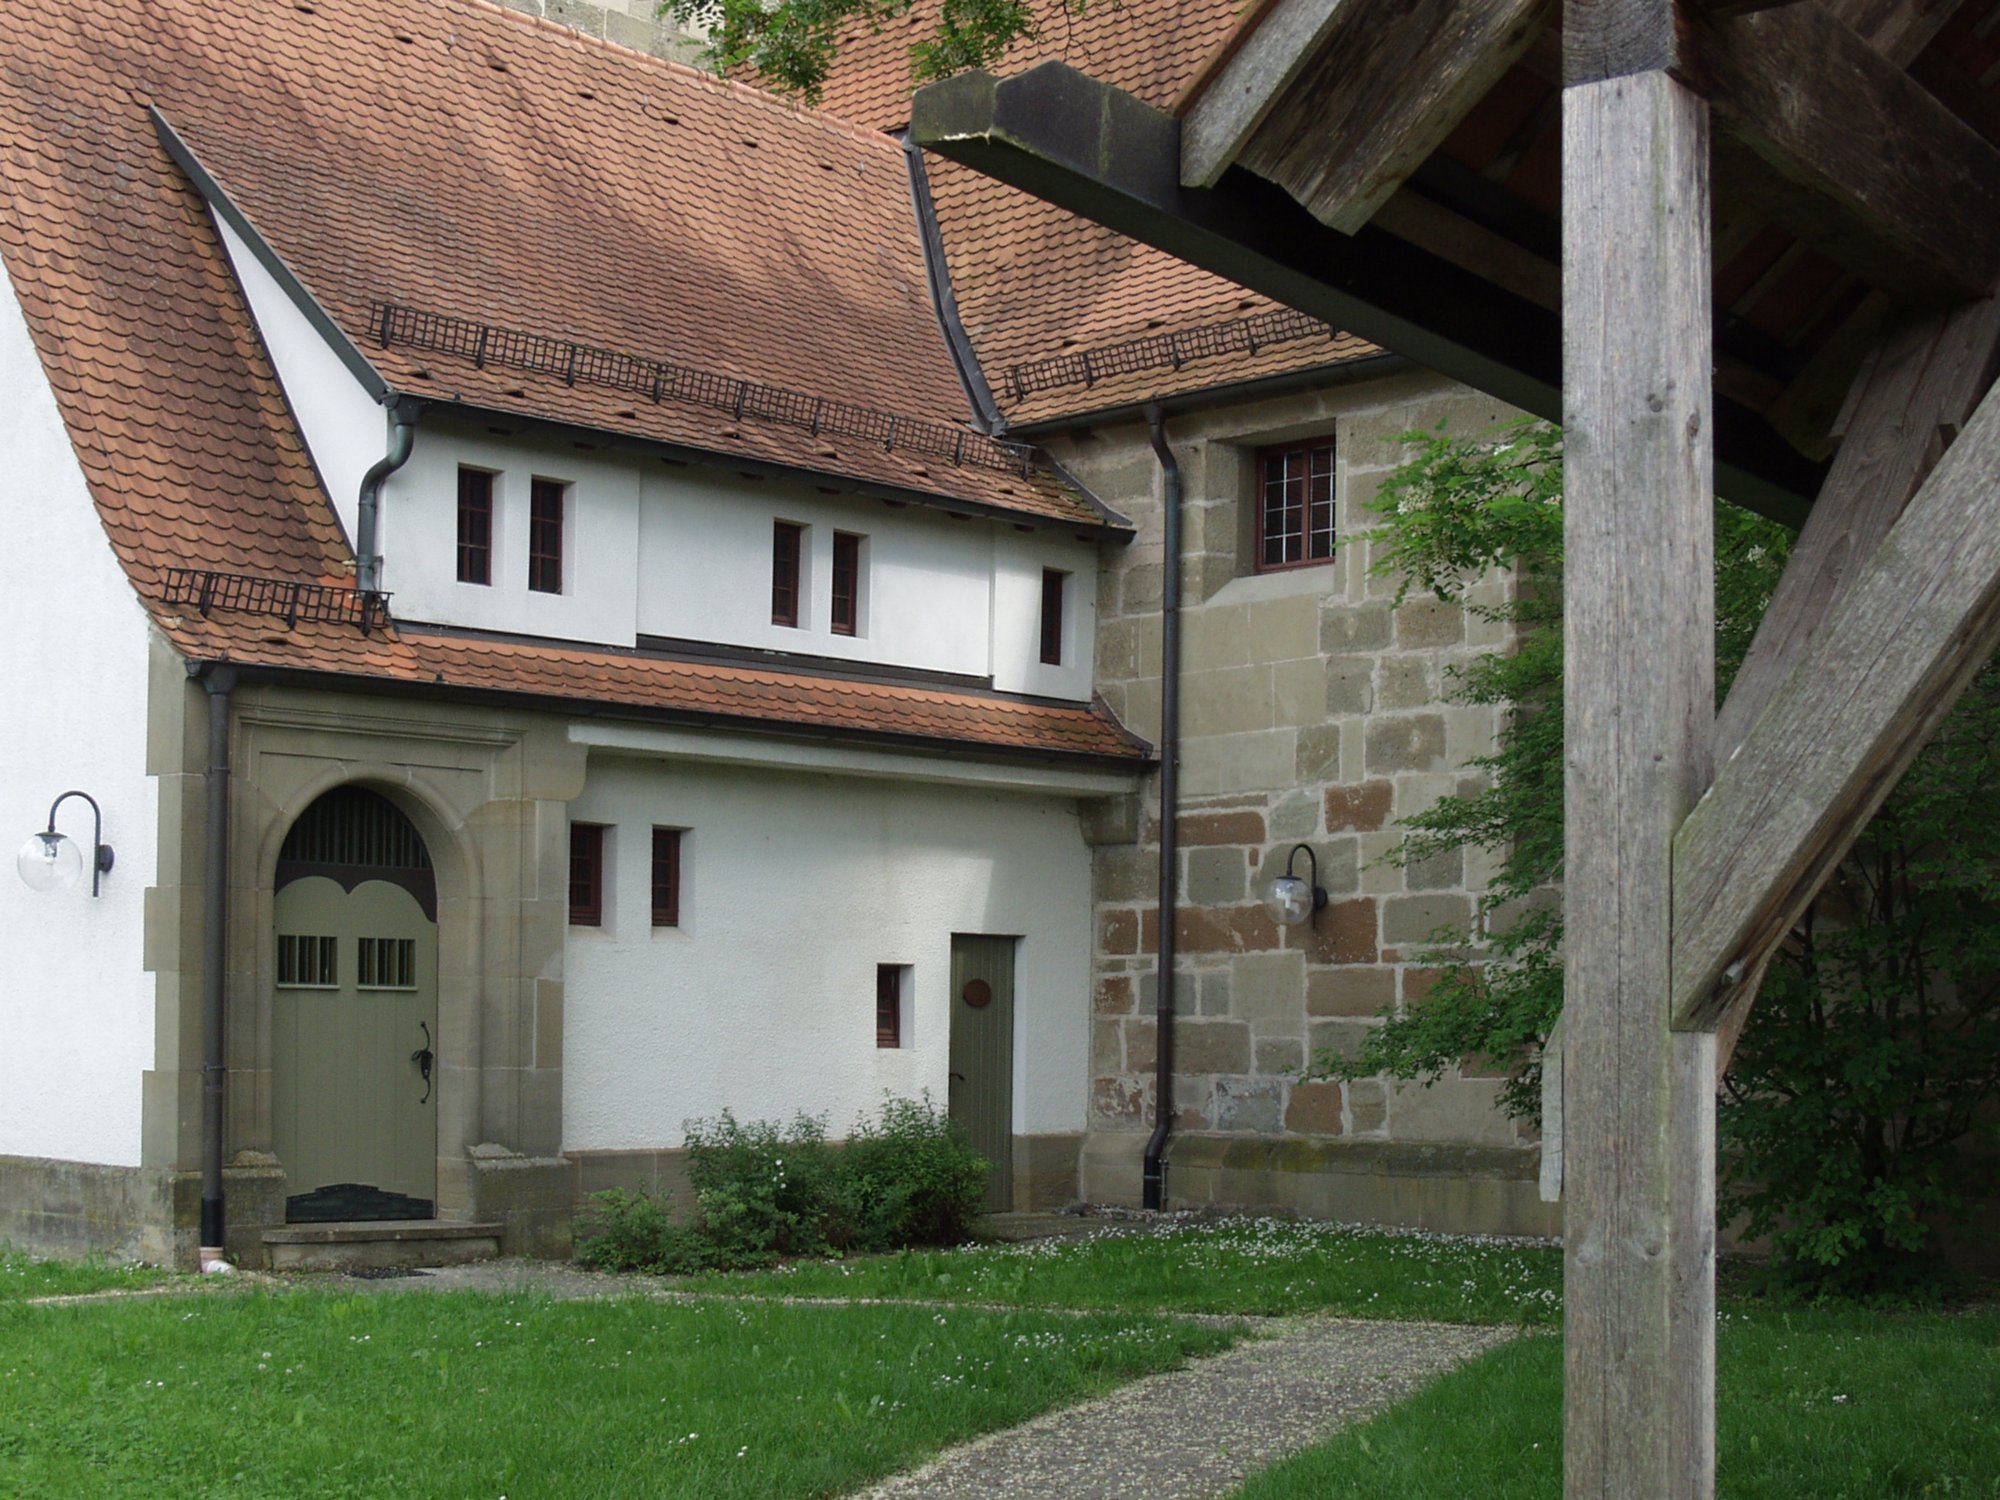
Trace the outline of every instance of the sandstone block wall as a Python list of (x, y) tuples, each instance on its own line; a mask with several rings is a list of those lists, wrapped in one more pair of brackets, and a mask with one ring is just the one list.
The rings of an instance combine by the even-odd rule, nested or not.
[[(1184, 472), (1182, 741), (1175, 1107), (1177, 1131), (1213, 1135), (1520, 1149), (1529, 1139), (1494, 1106), (1494, 1080), (1467, 1073), (1428, 1089), (1375, 1079), (1344, 1083), (1307, 1076), (1316, 1053), (1353, 1054), (1384, 1008), (1416, 1000), (1436, 978), (1422, 951), (1434, 930), (1469, 919), (1490, 866), (1452, 853), (1406, 869), (1393, 861), (1398, 821), (1475, 782), (1465, 764), (1492, 748), (1497, 713), (1450, 702), (1451, 671), (1502, 641), (1504, 627), (1423, 595), (1396, 602), (1397, 580), (1370, 575), (1368, 500), (1408, 452), (1399, 435), (1417, 428), (1479, 433), (1516, 413), (1432, 376), (1405, 375), (1170, 420), (1167, 433)], [(1147, 787), (1133, 837), (1101, 839), (1095, 852), (1092, 1132), (1150, 1129), (1154, 1080), (1158, 779)], [(1159, 731), (1160, 601), (1163, 566), (1161, 480), (1141, 425), (1077, 435), (1058, 455), (1140, 529), (1131, 546), (1107, 550), (1100, 577), (1098, 681), (1105, 698), (1134, 730), (1156, 740)], [(1255, 449), (1326, 435), (1336, 443), (1336, 557), (1326, 565), (1261, 575), (1251, 567)], [(1279, 929), (1261, 907), (1261, 892), (1299, 842), (1313, 849), (1330, 902), (1314, 928)], [(1499, 601), (1505, 579), (1480, 582), (1477, 598)]]

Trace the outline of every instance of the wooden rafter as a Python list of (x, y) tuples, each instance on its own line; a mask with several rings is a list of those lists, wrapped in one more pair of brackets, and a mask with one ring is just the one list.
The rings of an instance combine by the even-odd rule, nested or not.
[(1234, 163), (1282, 185), (1321, 222), (1346, 233), (1359, 229), (1446, 137), (1485, 92), (1526, 48), (1554, 10), (1554, 0), (1400, 0), (1280, 0), (1183, 117), (1182, 182), (1209, 187)]

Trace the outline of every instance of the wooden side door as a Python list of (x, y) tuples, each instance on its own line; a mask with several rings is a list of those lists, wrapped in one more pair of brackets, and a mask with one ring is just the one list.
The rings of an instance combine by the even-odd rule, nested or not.
[(436, 1174), (437, 933), (412, 892), (386, 880), (364, 880), (349, 892), (339, 880), (317, 876), (292, 881), (277, 894), (278, 982), (273, 998), (273, 1146), (286, 1172), (288, 1222), (434, 1217)]
[(974, 1150), (993, 1164), (986, 1197), (988, 1212), (1006, 1212), (1012, 1207), (1012, 1097), (1015, 937), (953, 935), (951, 949), (948, 1113), (963, 1127)]

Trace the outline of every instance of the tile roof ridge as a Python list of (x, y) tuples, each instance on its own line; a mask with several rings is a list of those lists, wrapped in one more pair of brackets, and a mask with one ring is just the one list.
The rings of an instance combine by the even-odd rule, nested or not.
[(523, 12), (500, 0), (459, 0), (460, 4), (500, 15), (512, 23), (526, 25), (583, 47), (605, 49), (644, 65), (736, 97), (741, 102), (794, 118), (802, 118), (873, 144), (901, 150), (901, 142), (893, 132), (864, 125), (822, 108), (788, 100), (771, 90), (670, 58), (663, 58), (604, 36), (595, 36), (544, 16)]

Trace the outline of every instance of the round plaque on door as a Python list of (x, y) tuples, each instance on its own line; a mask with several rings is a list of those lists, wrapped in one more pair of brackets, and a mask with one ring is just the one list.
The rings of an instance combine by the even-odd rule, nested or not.
[(962, 992), (962, 998), (968, 1007), (976, 1010), (981, 1009), (988, 1005), (992, 998), (992, 992), (988, 983), (982, 979), (975, 978), (966, 983)]

